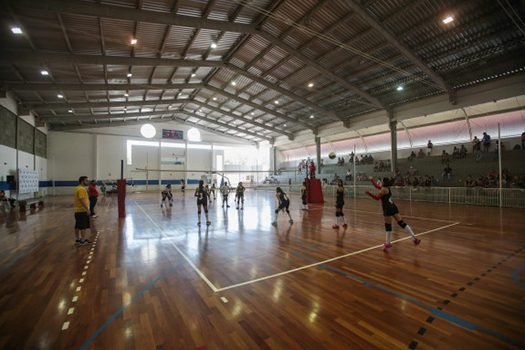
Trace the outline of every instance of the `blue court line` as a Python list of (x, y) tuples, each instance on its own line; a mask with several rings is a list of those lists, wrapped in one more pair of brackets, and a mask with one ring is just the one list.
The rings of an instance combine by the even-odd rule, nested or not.
[[(367, 281), (361, 278), (329, 266), (325, 265), (321, 265), (321, 268), (330, 270), (334, 272), (362, 283), (368, 287), (372, 287), (413, 303), (430, 311), (432, 315), (469, 330), (478, 330), (496, 337), (506, 342), (525, 349), (525, 343), (506, 336), (484, 327), (478, 325), (425, 304), (417, 300), (380, 286)], [(318, 262), (316, 260), (308, 258), (296, 253), (292, 254), (313, 263)]]
[(520, 288), (525, 289), (525, 285), (520, 281), (519, 277), (519, 273), (523, 270), (525, 269), (525, 266), (521, 267), (517, 266), (519, 267), (517, 269), (513, 271), (512, 276), (514, 280), (518, 285)]
[(184, 263), (178, 263), (160, 277), (148, 285), (125, 304), (117, 311), (101, 326), (96, 330), (94, 334), (83, 343), (79, 349), (82, 350), (88, 347), (91, 343), (110, 323), (123, 312), (124, 309), (126, 308), (134, 301), (150, 288), (173, 271), (179, 266)]

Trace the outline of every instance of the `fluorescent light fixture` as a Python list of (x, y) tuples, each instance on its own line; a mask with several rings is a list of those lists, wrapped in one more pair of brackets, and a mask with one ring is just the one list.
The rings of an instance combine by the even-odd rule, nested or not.
[(404, 87), (403, 86), (399, 86), (395, 89), (398, 91), (400, 91), (404, 90)]
[(16, 27), (12, 27), (11, 30), (13, 34), (21, 34), (23, 33), (21, 29), (22, 28)]
[(69, 108), (68, 113), (73, 113), (73, 111), (74, 110), (70, 109)]
[[(145, 124), (141, 127), (140, 131), (143, 137), (148, 138), (152, 138), (155, 136), (156, 132), (156, 130), (154, 126), (150, 124)], [(158, 147), (158, 142), (157, 145)]]
[(196, 75), (197, 74), (193, 73), (192, 72), (191, 77), (195, 77)]
[(132, 77), (132, 73), (130, 72), (128, 73), (127, 74), (128, 79), (130, 77)]
[(277, 100), (274, 101), (275, 104), (279, 104), (279, 101)]
[(217, 43), (213, 42), (211, 44), (211, 48), (214, 49), (218, 48), (217, 47)]
[(314, 115), (310, 115), (310, 119), (313, 119), (314, 117)]
[(252, 112), (251, 111), (251, 115), (254, 115), (256, 113)]
[(236, 82), (234, 81), (232, 81), (231, 84), (232, 86), (236, 86)]
[(213, 97), (213, 101), (217, 101), (217, 98), (215, 97)]
[(314, 86), (314, 83), (310, 83), (309, 82), (308, 87), (310, 87), (310, 88)]
[(187, 133), (188, 140), (191, 141), (200, 141), (201, 137), (200, 131), (195, 128), (190, 128)]
[(137, 39), (136, 38), (132, 38), (131, 41), (131, 45), (133, 45), (137, 44)]
[(446, 24), (450, 23), (455, 19), (451, 16), (446, 17), (444, 20), (443, 18), (443, 23)]
[(288, 125), (286, 124), (282, 125), (285, 127)]
[(58, 94), (57, 97), (59, 98), (63, 98), (65, 97), (61, 94)]
[(46, 76), (50, 75), (48, 74), (50, 73), (46, 70), (41, 70), (41, 75)]
[(129, 97), (129, 93), (125, 93), (124, 95), (125, 97)]

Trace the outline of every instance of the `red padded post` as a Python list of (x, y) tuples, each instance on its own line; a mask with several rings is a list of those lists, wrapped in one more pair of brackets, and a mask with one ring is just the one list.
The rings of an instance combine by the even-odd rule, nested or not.
[(126, 217), (125, 205), (126, 189), (126, 180), (124, 179), (119, 179), (121, 180), (117, 180), (117, 184), (118, 204), (118, 210), (119, 218), (123, 218)]
[(307, 185), (308, 193), (308, 197), (307, 199), (308, 203), (324, 203), (324, 198), (322, 190), (322, 184), (320, 179), (310, 179), (306, 178), (305, 181)]

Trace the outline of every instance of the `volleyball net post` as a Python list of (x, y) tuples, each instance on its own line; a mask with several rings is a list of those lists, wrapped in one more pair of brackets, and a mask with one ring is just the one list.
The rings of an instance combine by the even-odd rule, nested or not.
[(120, 179), (117, 180), (117, 184), (118, 206), (118, 212), (119, 218), (125, 218), (126, 216), (125, 204), (126, 192), (126, 180), (124, 177), (124, 160), (121, 160), (121, 175)]

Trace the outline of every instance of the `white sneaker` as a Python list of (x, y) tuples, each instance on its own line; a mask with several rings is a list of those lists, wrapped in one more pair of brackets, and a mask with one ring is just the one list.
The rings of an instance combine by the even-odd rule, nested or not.
[(92, 218), (96, 218), (99, 216), (96, 214), (91, 216)]

